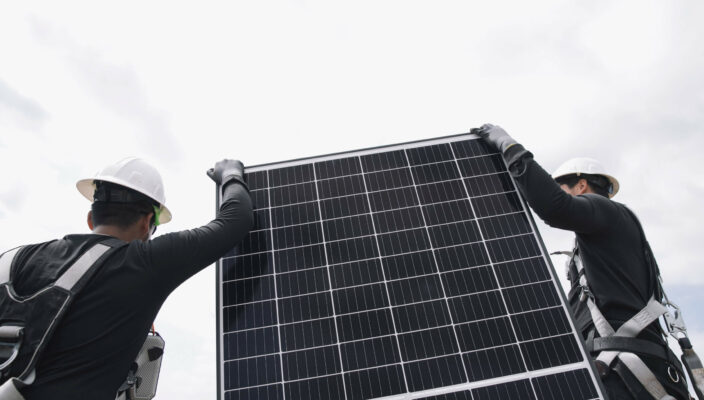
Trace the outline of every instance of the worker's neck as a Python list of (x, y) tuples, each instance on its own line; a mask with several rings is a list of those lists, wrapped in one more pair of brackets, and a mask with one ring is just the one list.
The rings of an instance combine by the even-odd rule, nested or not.
[(110, 225), (100, 225), (93, 228), (93, 233), (111, 236), (126, 242), (132, 242), (130, 241), (141, 239), (139, 233), (134, 229), (123, 229), (119, 227)]

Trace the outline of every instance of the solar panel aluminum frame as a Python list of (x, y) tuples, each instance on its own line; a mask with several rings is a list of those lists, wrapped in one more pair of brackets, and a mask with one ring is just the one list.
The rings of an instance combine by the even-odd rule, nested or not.
[[(516, 376), (520, 379), (529, 379), (548, 376), (562, 372), (577, 370), (576, 364), (581, 364), (581, 368), (588, 370), (589, 378), (597, 391), (597, 398), (605, 399), (605, 390), (594, 366), (585, 350), (585, 343), (581, 336), (577, 334), (575, 320), (567, 304), (565, 295), (560, 285), (553, 265), (529, 207), (516, 185), (515, 180), (511, 176), (511, 182), (518, 196), (521, 206), (531, 228), (531, 232), (539, 245), (540, 255), (547, 266), (551, 281), (559, 297), (561, 307), (568, 320), (572, 334), (578, 345), (582, 362), (543, 369), (534, 372), (529, 370), (518, 374), (442, 387), (381, 397), (376, 399), (393, 400), (429, 398), (431, 396), (439, 396), (516, 381)], [(349, 151), (250, 166), (245, 168), (245, 174), (277, 168), (282, 168), (350, 157), (361, 156), (396, 150), (403, 150), (440, 144), (447, 144), (468, 140), (480, 140), (476, 135), (466, 133), (435, 138)], [(225, 386), (224, 368), (225, 358), (224, 352), (223, 309), (223, 257), (216, 261), (216, 302), (217, 306), (216, 335), (218, 400), (224, 400)], [(220, 205), (220, 187), (216, 191), (216, 210)], [(279, 355), (283, 351), (279, 345)], [(338, 346), (341, 341), (338, 336)], [(537, 394), (534, 387), (532, 392)]]

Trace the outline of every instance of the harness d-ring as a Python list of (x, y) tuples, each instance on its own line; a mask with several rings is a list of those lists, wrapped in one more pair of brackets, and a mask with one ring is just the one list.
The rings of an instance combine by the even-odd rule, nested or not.
[[(680, 381), (680, 377), (679, 374), (675, 368), (674, 369), (672, 365), (669, 365), (667, 371), (668, 371), (668, 375), (671, 380), (673, 383), (677, 383)], [(674, 378), (673, 376), (674, 374)]]

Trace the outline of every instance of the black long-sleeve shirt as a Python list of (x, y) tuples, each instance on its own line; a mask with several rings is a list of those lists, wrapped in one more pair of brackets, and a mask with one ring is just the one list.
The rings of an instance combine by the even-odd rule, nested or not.
[[(596, 299), (596, 304), (605, 317), (616, 329), (644, 307), (649, 300), (655, 288), (656, 277), (646, 261), (643, 242), (638, 223), (624, 205), (599, 195), (589, 194), (574, 196), (564, 192), (552, 178), (521, 145), (513, 145), (503, 155), (521, 192), (534, 212), (550, 226), (575, 232), (577, 241), (585, 267), (586, 278)], [(571, 287), (568, 296), (568, 301), (576, 317), (578, 329), (585, 335), (592, 326), (591, 318), (586, 302), (579, 301), (580, 291), (576, 269), (572, 264), (569, 276)], [(657, 340), (656, 329), (651, 325), (653, 335), (647, 335), (650, 339)]]
[[(161, 306), (169, 294), (183, 282), (216, 260), (242, 240), (251, 228), (253, 220), (251, 199), (243, 186), (237, 182), (225, 185), (222, 204), (215, 219), (199, 228), (166, 234), (149, 241), (133, 241), (117, 250), (109, 257), (74, 301), (60, 323), (36, 367), (37, 377), (32, 385), (22, 391), (27, 400), (61, 399), (114, 400), (118, 387), (124, 382), (128, 369), (135, 358)], [(33, 293), (56, 280), (72, 262), (94, 244), (106, 236), (96, 234), (66, 235), (63, 239), (23, 247), (14, 261), (11, 274), (14, 288), (20, 295)], [(188, 316), (184, 315), (184, 323), (188, 323)]]

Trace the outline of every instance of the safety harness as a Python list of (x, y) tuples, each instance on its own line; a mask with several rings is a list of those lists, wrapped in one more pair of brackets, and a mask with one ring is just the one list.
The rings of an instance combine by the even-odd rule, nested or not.
[(700, 400), (704, 400), (704, 369), (689, 340), (681, 311), (675, 304), (669, 301), (662, 286), (662, 281), (658, 267), (640, 222), (632, 211), (626, 208), (639, 227), (642, 242), (644, 246), (646, 262), (656, 278), (655, 290), (645, 307), (615, 331), (597, 306), (595, 298), (587, 280), (584, 263), (579, 248), (575, 240), (575, 249), (571, 252), (558, 252), (553, 254), (569, 255), (568, 267), (575, 266), (581, 291), (579, 300), (587, 304), (596, 331), (600, 337), (594, 337), (594, 329), (588, 334), (587, 347), (592, 353), (599, 353), (595, 360), (595, 366), (603, 378), (612, 370), (620, 376), (630, 391), (635, 395), (645, 389), (652, 398), (660, 400), (675, 400), (666, 391), (655, 375), (638, 355), (645, 355), (664, 360), (668, 363), (668, 375), (675, 384), (685, 377), (677, 358), (665, 343), (663, 347), (651, 341), (635, 338), (649, 325), (663, 317), (669, 334), (679, 342), (683, 352), (682, 361), (686, 368), (695, 391)]
[[(108, 238), (95, 244), (74, 261), (54, 283), (28, 296), (18, 296), (13, 287), (11, 277), (12, 262), (22, 247), (16, 248), (0, 255), (0, 400), (25, 400), (19, 391), (34, 382), (36, 377), (35, 367), (53, 333), (74, 299), (113, 252), (128, 243), (112, 238)], [(163, 339), (155, 333), (149, 336), (142, 350), (147, 352), (154, 347), (149, 358), (153, 365), (160, 367), (163, 350)], [(132, 384), (125, 387), (125, 394), (138, 383), (139, 379), (134, 379)], [(145, 350), (147, 341), (154, 344)], [(149, 337), (159, 338), (150, 342)], [(158, 367), (155, 374), (158, 378)]]

